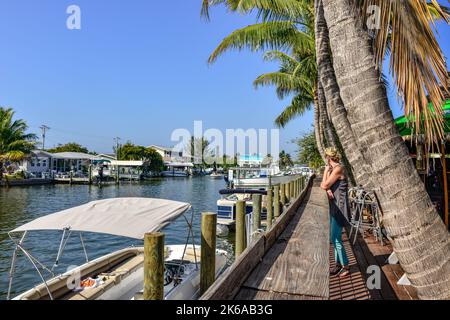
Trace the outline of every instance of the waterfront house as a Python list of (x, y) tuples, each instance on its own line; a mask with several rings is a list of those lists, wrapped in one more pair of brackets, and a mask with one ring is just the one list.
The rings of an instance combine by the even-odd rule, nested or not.
[(185, 155), (183, 151), (174, 151), (173, 148), (162, 147), (160, 146), (152, 145), (149, 147), (153, 149), (157, 152), (162, 156), (166, 169), (162, 173), (163, 176), (187, 176), (192, 174), (194, 165), (192, 162), (192, 156)]
[(33, 150), (26, 159), (19, 162), (16, 167), (16, 171), (21, 171), (25, 172), (29, 174), (33, 177), (41, 178), (45, 176), (50, 172), (51, 164), (51, 160), (53, 156), (51, 153), (41, 150)]
[(77, 152), (63, 152), (52, 154), (52, 160), (51, 171), (54, 173), (63, 173), (72, 172), (78, 174), (86, 173), (89, 165), (94, 161), (102, 160), (103, 159), (95, 155)]

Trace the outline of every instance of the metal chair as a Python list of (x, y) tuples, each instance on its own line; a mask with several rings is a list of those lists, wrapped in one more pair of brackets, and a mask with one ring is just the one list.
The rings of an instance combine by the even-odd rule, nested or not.
[(354, 230), (355, 230), (353, 244), (355, 244), (357, 237), (359, 231), (364, 238), (364, 231), (368, 231), (372, 232), (381, 245), (384, 245), (382, 229), (381, 216), (377, 200), (375, 193), (371, 191), (367, 191), (360, 187), (349, 189), (349, 199), (351, 215), (350, 222), (351, 228), (349, 236), (350, 240)]

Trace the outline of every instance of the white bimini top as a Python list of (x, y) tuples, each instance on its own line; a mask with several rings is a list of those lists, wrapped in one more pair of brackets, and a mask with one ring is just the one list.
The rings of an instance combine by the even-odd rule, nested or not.
[(180, 216), (191, 208), (191, 204), (163, 199), (147, 198), (115, 198), (95, 201), (86, 204), (41, 217), (23, 225), (9, 232), (13, 233), (37, 230), (60, 230), (69, 229), (73, 231), (102, 233), (138, 239), (143, 239), (146, 233), (158, 231)]

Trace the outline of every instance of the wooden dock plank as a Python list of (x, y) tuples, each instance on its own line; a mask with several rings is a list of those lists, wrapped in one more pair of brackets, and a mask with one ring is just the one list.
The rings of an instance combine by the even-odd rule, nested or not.
[[(263, 258), (261, 262), (253, 271), (244, 283), (246, 290), (252, 289), (268, 292), (276, 292), (312, 298), (312, 297), (327, 299), (329, 295), (328, 257), (329, 247), (329, 227), (328, 204), (326, 195), (319, 187), (317, 182), (315, 182), (304, 203), (295, 214), (289, 226), (285, 229), (272, 247)], [(239, 297), (246, 296), (240, 292)]]
[(283, 293), (264, 291), (243, 287), (238, 294), (235, 299), (238, 300), (323, 300), (322, 298), (298, 295)]

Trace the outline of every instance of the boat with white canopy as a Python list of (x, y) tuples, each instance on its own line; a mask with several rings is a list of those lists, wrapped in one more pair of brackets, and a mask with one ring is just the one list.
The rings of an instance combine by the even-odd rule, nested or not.
[[(200, 246), (196, 245), (192, 228), (194, 212), (189, 203), (161, 199), (145, 198), (115, 198), (96, 201), (41, 217), (23, 225), (9, 232), (9, 237), (16, 244), (11, 264), (10, 277), (7, 300), (9, 300), (19, 251), (29, 260), (38, 273), (42, 283), (14, 298), (16, 300), (121, 300), (142, 299), (144, 272), (144, 247), (133, 247), (120, 250), (90, 261), (83, 239), (83, 233), (92, 232), (143, 240), (145, 234), (158, 231), (182, 215), (187, 223), (188, 234), (185, 244), (166, 245), (165, 250), (164, 299), (195, 299), (199, 297), (200, 275)], [(28, 233), (43, 230), (61, 231), (62, 235), (54, 266), (48, 267), (39, 262), (25, 247), (24, 243)], [(72, 234), (77, 234), (86, 259), (86, 263), (60, 275), (53, 274), (53, 270), (58, 264), (68, 240)], [(216, 249), (216, 276), (226, 267), (226, 251)], [(47, 281), (43, 274), (48, 273), (52, 276)], [(190, 209), (192, 213), (190, 219), (186, 214)]]

